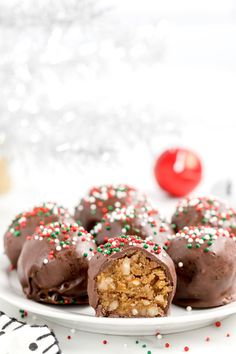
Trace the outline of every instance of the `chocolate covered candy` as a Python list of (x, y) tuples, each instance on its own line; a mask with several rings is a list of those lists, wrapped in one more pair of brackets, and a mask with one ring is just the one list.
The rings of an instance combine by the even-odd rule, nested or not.
[(94, 236), (98, 245), (108, 241), (108, 239), (124, 234), (135, 235), (140, 237), (143, 239), (147, 239), (153, 241), (159, 244), (164, 245), (168, 240), (168, 236), (174, 232), (171, 227), (164, 219), (156, 209), (154, 209), (148, 205), (138, 208), (133, 207), (135, 206), (129, 206), (125, 208), (116, 208), (115, 210), (104, 215), (100, 223), (99, 223), (90, 231)]
[(222, 228), (226, 229), (230, 228), (232, 232), (236, 233), (236, 213), (232, 208), (228, 206), (223, 202), (213, 197), (202, 197), (198, 198), (187, 198), (180, 200), (180, 201), (172, 218), (172, 223), (175, 230), (177, 231), (182, 229), (186, 226), (195, 226), (202, 225)]
[(60, 206), (55, 203), (48, 202), (41, 205), (37, 206), (30, 210), (19, 214), (16, 216), (8, 228), (4, 236), (4, 246), (5, 252), (9, 259), (13, 267), (17, 267), (17, 262), (22, 248), (27, 237), (32, 235), (36, 229), (40, 225), (45, 225), (52, 222), (60, 220), (61, 221), (66, 221), (71, 219), (68, 210)]
[(17, 271), (22, 288), (25, 294), (28, 298), (47, 303), (56, 304), (68, 304), (87, 303), (87, 275), (89, 259), (93, 256), (96, 246), (92, 235), (76, 224), (72, 224), (55, 222), (45, 226), (40, 226), (32, 237), (25, 242), (18, 263), (18, 267)]
[(145, 241), (138, 237), (122, 235), (122, 236), (111, 239), (104, 245), (98, 246), (97, 253), (91, 260), (89, 266), (88, 292), (90, 305), (95, 309), (96, 316), (113, 317), (151, 317), (166, 316), (168, 312), (175, 291), (176, 283), (176, 275), (174, 265), (171, 259), (162, 248), (162, 247), (150, 241)]
[(130, 205), (141, 206), (146, 203), (146, 196), (139, 191), (133, 187), (126, 185), (104, 185), (102, 186), (94, 187), (90, 190), (88, 195), (81, 200), (79, 204), (76, 208), (74, 217), (76, 221), (80, 223), (85, 229), (89, 231), (95, 226), (97, 222), (100, 222), (104, 214), (112, 211), (116, 208), (121, 208)]
[(236, 239), (235, 235), (226, 230), (208, 227), (200, 226), (198, 227), (186, 227), (173, 236), (167, 251), (174, 262), (176, 268), (177, 278), (177, 287), (175, 296), (173, 302), (181, 306), (189, 306), (197, 308), (203, 308), (219, 306), (232, 302), (236, 299)]

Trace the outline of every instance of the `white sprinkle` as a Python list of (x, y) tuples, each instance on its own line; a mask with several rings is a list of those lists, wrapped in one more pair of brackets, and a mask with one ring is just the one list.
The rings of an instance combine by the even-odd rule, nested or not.
[(73, 334), (77, 331), (73, 328), (70, 329), (71, 334)]
[(60, 251), (62, 249), (61, 246), (58, 245), (56, 248), (57, 251)]
[(162, 335), (160, 334), (158, 334), (157, 337), (158, 340), (162, 339)]
[(43, 261), (44, 264), (47, 264), (49, 262), (48, 259), (45, 258)]
[(186, 309), (188, 312), (191, 311), (192, 311), (192, 307), (191, 306), (187, 306)]
[(178, 265), (178, 267), (181, 267), (179, 268), (183, 267), (183, 262), (179, 262)]
[(95, 210), (96, 209), (96, 205), (95, 204), (91, 204), (90, 207), (91, 210)]

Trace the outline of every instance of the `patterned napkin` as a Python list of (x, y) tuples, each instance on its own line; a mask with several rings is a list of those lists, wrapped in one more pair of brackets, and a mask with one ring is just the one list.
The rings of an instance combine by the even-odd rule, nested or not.
[(33, 354), (31, 353), (39, 354), (61, 354), (61, 351), (59, 347), (58, 341), (53, 332), (46, 326), (33, 325), (29, 325), (25, 323), (9, 317), (2, 312), (0, 312), (0, 354)]

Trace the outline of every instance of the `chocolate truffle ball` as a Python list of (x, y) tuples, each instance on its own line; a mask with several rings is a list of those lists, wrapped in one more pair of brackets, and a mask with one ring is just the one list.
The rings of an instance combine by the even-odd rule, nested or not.
[(129, 206), (125, 208), (117, 208), (113, 211), (104, 215), (100, 223), (99, 223), (90, 231), (94, 236), (98, 245), (108, 241), (108, 239), (124, 234), (135, 235), (140, 237), (143, 239), (148, 239), (153, 241), (159, 244), (163, 245), (168, 242), (168, 238), (173, 232), (171, 227), (162, 217), (158, 211), (147, 205), (137, 209), (133, 206)]
[(5, 252), (14, 268), (17, 266), (17, 262), (22, 248), (25, 241), (28, 236), (31, 236), (39, 225), (45, 225), (52, 222), (57, 221), (66, 221), (71, 219), (68, 210), (60, 206), (55, 203), (48, 202), (38, 206), (36, 206), (32, 209), (28, 211), (18, 214), (14, 219), (8, 228), (4, 236), (4, 244)]
[(173, 236), (167, 251), (174, 262), (177, 275), (177, 288), (173, 303), (182, 306), (190, 306), (196, 308), (208, 308), (223, 305), (231, 302), (236, 299), (236, 237), (232, 233), (230, 234), (227, 230), (201, 226), (197, 227), (187, 227)]
[(146, 196), (139, 191), (133, 187), (126, 185), (102, 185), (104, 186), (94, 187), (90, 190), (88, 195), (81, 200), (79, 204), (76, 208), (74, 217), (76, 221), (82, 225), (86, 230), (90, 231), (94, 227), (97, 222), (100, 222), (104, 214), (108, 212), (112, 211), (116, 208), (121, 208), (130, 205), (141, 206), (146, 203)]
[(87, 274), (89, 261), (95, 252), (96, 246), (92, 236), (82, 227), (77, 224), (72, 224), (55, 222), (45, 226), (40, 226), (30, 239), (25, 242), (18, 263), (18, 267), (17, 271), (22, 288), (26, 296), (31, 299), (42, 302), (54, 304), (68, 304), (87, 303)]
[(96, 316), (113, 317), (153, 317), (166, 316), (168, 312), (175, 291), (176, 283), (176, 275), (174, 265), (171, 259), (163, 249), (162, 247), (150, 241), (145, 241), (138, 237), (123, 235), (119, 237), (111, 239), (105, 245), (101, 245), (97, 250), (97, 254), (91, 259), (89, 266), (88, 292), (90, 305), (95, 309)]
[(180, 230), (186, 226), (195, 226), (202, 225), (215, 227), (227, 229), (230, 228), (232, 232), (236, 234), (236, 213), (233, 209), (228, 206), (223, 202), (215, 198), (211, 197), (201, 197), (199, 198), (187, 198), (180, 201), (174, 214), (172, 218), (172, 222), (173, 226), (176, 231)]

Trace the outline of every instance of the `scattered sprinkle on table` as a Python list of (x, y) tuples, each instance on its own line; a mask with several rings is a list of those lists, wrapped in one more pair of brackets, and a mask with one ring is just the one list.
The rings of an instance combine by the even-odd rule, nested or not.
[(215, 324), (216, 327), (221, 327), (221, 322), (220, 321), (216, 321)]

